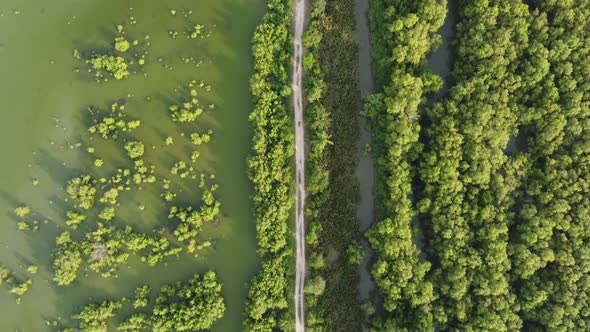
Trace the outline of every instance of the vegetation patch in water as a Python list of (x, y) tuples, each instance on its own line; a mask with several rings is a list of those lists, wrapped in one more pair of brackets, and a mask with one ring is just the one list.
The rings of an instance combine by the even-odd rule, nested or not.
[[(149, 301), (150, 288), (146, 286), (137, 289), (134, 302), (124, 298), (116, 301), (108, 300), (98, 303), (92, 303), (84, 306), (80, 312), (71, 317), (80, 323), (77, 328), (65, 328), (61, 332), (107, 332), (109, 325), (114, 323), (122, 311), (131, 312), (125, 319), (120, 319), (116, 329), (123, 331), (141, 331), (145, 330), (156, 331), (196, 331), (208, 329), (212, 324), (223, 316), (226, 308), (221, 293), (222, 285), (218, 282), (215, 272), (209, 271), (202, 276), (196, 275), (185, 283), (178, 282), (174, 284), (161, 286), (160, 291), (151, 305)], [(149, 309), (140, 311), (136, 309), (148, 307), (149, 304)]]

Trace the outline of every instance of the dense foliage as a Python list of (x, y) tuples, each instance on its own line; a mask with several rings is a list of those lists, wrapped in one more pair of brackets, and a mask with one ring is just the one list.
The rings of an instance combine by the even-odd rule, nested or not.
[(56, 240), (57, 247), (54, 254), (55, 258), (53, 263), (54, 275), (54, 281), (61, 286), (70, 284), (76, 279), (80, 266), (83, 261), (80, 247), (72, 241), (70, 232), (65, 231)]
[(136, 289), (136, 298), (134, 302), (130, 303), (124, 299), (120, 301), (104, 301), (100, 303), (92, 303), (84, 306), (80, 312), (71, 317), (81, 322), (76, 329), (67, 328), (62, 332), (78, 331), (83, 332), (95, 332), (108, 331), (108, 327), (121, 310), (128, 314), (128, 318), (117, 325), (119, 331), (196, 331), (209, 329), (213, 323), (221, 318), (225, 310), (225, 305), (221, 293), (221, 285), (218, 281), (214, 272), (210, 271), (201, 276), (197, 274), (187, 282), (161, 286), (160, 292), (156, 298), (155, 303), (149, 311), (140, 312), (134, 309), (147, 307), (150, 289), (147, 285)]
[(377, 178), (376, 191), (378, 221), (366, 234), (378, 258), (372, 269), (372, 273), (383, 294), (385, 314), (373, 323), (376, 329), (391, 330), (427, 331), (432, 329), (431, 305), (434, 297), (432, 282), (425, 280), (430, 264), (422, 259), (414, 240), (419, 232), (413, 225), (416, 214), (411, 197), (415, 170), (412, 166), (421, 151), (422, 146), (418, 143), (420, 130), (420, 107), (427, 95), (441, 87), (441, 79), (425, 70), (426, 57), (440, 39), (436, 32), (445, 19), (446, 1), (412, 1), (383, 0), (373, 2), (370, 14), (370, 20), (375, 61), (374, 66), (381, 92), (367, 98), (364, 111), (369, 120), (375, 144), (373, 150), (376, 161)]
[(429, 222), (429, 253), (435, 264), (432, 278), (438, 298), (435, 304), (435, 322), (442, 327), (464, 329), (512, 330), (520, 328), (521, 321), (516, 313), (515, 297), (509, 286), (508, 274), (510, 267), (507, 253), (508, 227), (511, 217), (510, 207), (513, 203), (510, 193), (517, 187), (520, 165), (520, 158), (509, 158), (504, 153), (510, 134), (515, 132), (516, 122), (514, 99), (520, 85), (520, 78), (517, 74), (518, 59), (527, 43), (526, 23), (527, 8), (522, 3), (498, 1), (483, 2), (477, 1), (461, 6), (460, 22), (457, 27), (456, 54), (453, 76), (456, 83), (446, 99), (434, 105), (427, 113), (431, 125), (425, 134), (429, 142), (420, 169), (421, 178), (425, 184), (423, 200), (419, 204)]
[[(586, 132), (589, 105), (588, 62), (590, 49), (588, 41), (588, 1), (459, 1), (451, 89), (442, 100), (429, 104), (426, 97), (440, 88), (440, 80), (424, 70), (428, 52), (439, 42), (434, 34), (444, 19), (444, 2), (426, 1), (373, 1), (372, 22), (375, 67), (383, 92), (369, 98), (366, 107), (377, 143), (375, 150), (382, 187), (378, 188), (378, 211), (384, 219), (366, 233), (379, 258), (372, 271), (382, 292), (385, 315), (374, 324), (377, 330), (531, 330), (579, 331), (588, 329), (588, 225), (586, 213)], [(419, 230), (411, 225), (417, 214), (425, 236), (424, 251), (429, 262), (424, 262), (414, 243)]]
[(262, 268), (251, 284), (245, 314), (244, 329), (254, 331), (267, 331), (275, 329), (285, 329), (292, 324), (291, 312), (288, 310), (287, 293), (289, 269), (292, 254), (287, 243), (287, 233), (289, 217), (292, 211), (293, 203), (292, 187), (293, 183), (292, 166), (293, 144), (294, 136), (287, 98), (290, 94), (289, 70), (290, 58), (289, 30), (291, 14), (287, 0), (267, 0), (268, 12), (264, 15), (262, 23), (257, 27), (253, 38), (254, 74), (249, 83), (254, 103), (254, 109), (250, 115), (250, 121), (254, 127), (253, 152), (248, 161), (249, 175), (254, 187), (253, 197), (259, 253), (264, 259)]
[[(312, 0), (311, 19), (302, 40), (307, 51), (303, 59), (305, 74), (304, 87), (308, 104), (305, 111), (305, 121), (309, 146), (306, 181), (308, 194), (306, 214), (308, 224), (306, 239), (308, 250), (307, 264), (310, 268), (310, 273), (306, 279), (305, 293), (307, 329), (318, 331), (331, 331), (360, 330), (363, 320), (358, 291), (358, 264), (362, 258), (362, 252), (350, 250), (360, 238), (359, 227), (356, 216), (356, 209), (358, 198), (358, 184), (355, 174), (357, 159), (357, 141), (359, 134), (357, 116), (359, 100), (357, 46), (353, 36), (355, 27), (354, 12), (355, 1), (332, 1)], [(354, 254), (351, 260), (348, 253)]]
[(526, 94), (519, 93), (519, 123), (526, 148), (526, 177), (518, 193), (518, 211), (510, 230), (509, 254), (512, 264), (511, 276), (524, 329), (541, 328), (558, 331), (581, 331), (590, 329), (590, 266), (590, 219), (588, 215), (589, 197), (588, 157), (589, 153), (590, 79), (590, 1), (537, 1), (529, 7), (529, 43), (519, 67)]

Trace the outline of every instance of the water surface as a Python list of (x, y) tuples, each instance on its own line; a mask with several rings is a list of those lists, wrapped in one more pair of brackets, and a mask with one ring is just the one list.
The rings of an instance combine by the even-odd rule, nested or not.
[[(156, 288), (160, 284), (188, 279), (192, 274), (214, 269), (222, 283), (227, 310), (223, 319), (214, 326), (215, 331), (241, 331), (242, 313), (247, 291), (244, 286), (258, 270), (259, 261), (256, 254), (255, 225), (251, 212), (250, 187), (246, 172), (246, 157), (250, 148), (251, 133), (247, 118), (251, 108), (248, 81), (251, 71), (250, 39), (264, 11), (264, 2), (251, 0), (151, 1), (127, 0), (66, 0), (54, 1), (32, 0), (3, 0), (0, 6), (0, 96), (3, 106), (0, 128), (0, 150), (3, 154), (0, 181), (0, 247), (0, 263), (9, 267), (21, 279), (27, 278), (26, 265), (39, 265), (39, 273), (33, 276), (33, 285), (19, 306), (5, 288), (0, 290), (0, 331), (48, 331), (45, 321), (61, 317), (63, 322), (91, 297), (96, 300), (131, 296), (134, 288), (147, 283)], [(216, 240), (214, 249), (202, 258), (173, 259), (153, 269), (132, 259), (129, 267), (123, 267), (117, 279), (103, 279), (90, 270), (69, 288), (58, 287), (52, 282), (51, 257), (55, 236), (65, 229), (64, 186), (67, 180), (91, 169), (92, 159), (82, 150), (91, 143), (106, 161), (105, 172), (114, 166), (125, 166), (126, 158), (121, 150), (104, 142), (90, 142), (84, 135), (88, 106), (104, 108), (120, 98), (127, 100), (129, 115), (143, 121), (142, 126), (135, 134), (146, 143), (146, 161), (157, 166), (158, 171), (165, 172), (178, 158), (187, 156), (187, 146), (180, 134), (211, 128), (215, 131), (213, 142), (202, 150), (201, 172), (216, 172), (223, 215), (219, 224), (207, 232)], [(128, 34), (138, 39), (149, 33), (152, 43), (145, 70), (147, 77), (140, 72), (123, 81), (97, 84), (86, 75), (83, 64), (72, 56), (74, 47), (84, 51), (107, 48), (112, 40), (116, 24), (123, 24)], [(179, 96), (179, 89), (190, 79), (205, 80), (213, 85), (213, 92), (204, 98), (217, 109), (205, 116), (197, 127), (178, 127), (171, 123), (166, 112), (169, 103)], [(163, 222), (162, 210), (166, 208), (159, 197), (159, 184), (135, 193), (122, 195), (125, 208), (118, 209), (121, 222), (131, 224), (147, 232)], [(17, 232), (13, 209), (20, 204), (30, 205), (41, 223), (39, 232)], [(189, 23), (200, 23), (213, 30), (211, 37), (202, 41), (171, 39), (167, 30), (184, 31)], [(186, 202), (199, 201), (190, 183), (177, 183), (185, 189), (180, 198)], [(166, 149), (162, 143), (166, 136), (172, 136), (177, 144)], [(181, 63), (181, 56), (203, 62), (201, 66)], [(138, 21), (136, 25), (129, 24), (131, 15)], [(146, 207), (142, 212), (137, 208), (140, 203)]]
[[(370, 132), (365, 118), (358, 116), (361, 135), (357, 148), (359, 157), (356, 171), (356, 175), (359, 181), (360, 197), (357, 213), (361, 232), (364, 232), (373, 225), (375, 221), (374, 202), (374, 192), (375, 172), (373, 159), (371, 154), (365, 150), (365, 145), (370, 145), (372, 141)], [(372, 74), (371, 61), (370, 34), (367, 12), (369, 8), (369, 0), (357, 0), (355, 9), (356, 23), (356, 32), (359, 48), (359, 87), (362, 97), (375, 92), (375, 87), (374, 78)], [(363, 241), (362, 245), (366, 253), (365, 257), (359, 268), (360, 277), (359, 290), (361, 301), (369, 301), (370, 293), (377, 287), (370, 273), (370, 260), (373, 258), (374, 254), (367, 241)], [(359, 110), (363, 107), (359, 101)]]

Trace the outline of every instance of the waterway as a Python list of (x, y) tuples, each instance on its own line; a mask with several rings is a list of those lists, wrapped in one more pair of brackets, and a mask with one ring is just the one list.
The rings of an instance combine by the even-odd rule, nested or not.
[[(367, 120), (359, 115), (358, 119), (361, 133), (357, 148), (359, 157), (356, 172), (360, 187), (360, 198), (357, 210), (357, 219), (359, 220), (361, 232), (365, 232), (375, 221), (374, 204), (374, 189), (375, 173), (373, 160), (371, 154), (366, 150), (365, 146), (370, 146), (371, 142), (371, 134), (367, 125)], [(362, 96), (375, 92), (375, 85), (371, 67), (371, 54), (369, 25), (367, 13), (369, 6), (370, 0), (357, 0), (355, 9), (356, 23), (356, 36), (359, 47), (358, 57), (359, 65), (359, 88)], [(373, 253), (367, 241), (363, 241), (363, 246), (366, 253), (365, 257), (359, 268), (360, 278), (359, 290), (361, 301), (365, 302), (369, 300), (370, 293), (377, 287), (370, 273), (370, 261)], [(359, 101), (359, 110), (363, 107)]]
[(451, 80), (451, 73), (453, 58), (452, 44), (455, 36), (455, 26), (457, 18), (457, 7), (456, 0), (447, 0), (447, 14), (444, 23), (438, 31), (442, 38), (442, 44), (429, 56), (427, 64), (427, 69), (440, 76), (443, 80), (443, 87), (429, 98), (429, 102), (434, 102), (446, 95), (452, 83)]
[[(359, 159), (356, 174), (360, 184), (360, 201), (357, 214), (362, 232), (366, 231), (375, 221), (374, 204), (374, 187), (375, 177), (374, 164), (371, 154), (365, 151), (365, 146), (371, 145), (371, 135), (367, 127), (365, 119), (359, 116), (359, 123), (362, 131), (358, 146)], [(456, 5), (454, 1), (449, 1), (447, 5), (447, 15), (443, 26), (439, 29), (442, 39), (442, 45), (432, 53), (428, 59), (427, 68), (442, 78), (444, 83), (442, 89), (429, 98), (429, 103), (435, 102), (447, 94), (451, 83), (452, 43), (455, 33), (456, 11)], [(359, 45), (359, 65), (360, 77), (359, 86), (362, 96), (375, 92), (375, 85), (371, 67), (371, 50), (369, 25), (367, 13), (371, 0), (357, 0), (356, 7), (356, 35)], [(359, 288), (361, 301), (369, 301), (372, 292), (376, 289), (376, 285), (370, 274), (370, 263), (374, 254), (366, 242), (362, 244), (367, 254), (359, 269), (360, 277), (360, 283)], [(425, 241), (420, 233), (415, 243), (421, 250)], [(417, 217), (412, 222), (419, 222)]]
[[(453, 44), (455, 33), (455, 26), (457, 18), (457, 5), (455, 0), (447, 0), (447, 12), (445, 20), (443, 24), (439, 29), (438, 34), (440, 34), (442, 39), (442, 43), (429, 57), (427, 61), (427, 69), (441, 77), (443, 81), (443, 86), (439, 91), (431, 95), (428, 99), (428, 105), (435, 103), (445, 96), (446, 96), (452, 84), (452, 80)], [(419, 232), (415, 238), (414, 242), (420, 251), (421, 258), (427, 260), (428, 258), (424, 249), (426, 244), (423, 232)], [(412, 223), (423, 229), (419, 216), (415, 216), (412, 220)]]
[[(250, 149), (251, 131), (247, 118), (252, 106), (248, 86), (252, 70), (250, 42), (255, 27), (264, 13), (264, 2), (252, 0), (151, 0), (76, 0), (42, 1), (3, 0), (0, 4), (0, 97), (3, 105), (3, 116), (0, 122), (0, 150), (3, 155), (0, 180), (0, 264), (7, 265), (21, 280), (32, 276), (33, 284), (19, 306), (3, 286), (0, 292), (0, 331), (43, 331), (55, 329), (46, 326), (46, 320), (58, 320), (67, 325), (69, 316), (91, 300), (114, 299), (131, 296), (135, 287), (148, 283), (155, 288), (162, 284), (185, 280), (194, 274), (214, 269), (223, 285), (223, 293), (227, 307), (224, 318), (213, 326), (214, 331), (241, 331), (243, 308), (247, 294), (246, 284), (258, 270), (260, 262), (256, 252), (255, 224), (250, 200), (251, 186), (246, 174), (246, 158)], [(163, 138), (170, 135), (177, 143), (184, 140), (177, 127), (167, 121), (167, 107), (184, 83), (190, 79), (205, 80), (213, 85), (213, 92), (205, 98), (216, 105), (215, 111), (203, 117), (203, 129), (214, 129), (214, 141), (202, 151), (202, 171), (215, 172), (222, 204), (222, 216), (219, 224), (206, 232), (214, 239), (214, 248), (200, 258), (171, 259), (165, 264), (153, 268), (134, 260), (120, 271), (118, 278), (105, 279), (88, 270), (69, 288), (58, 287), (52, 282), (51, 253), (56, 235), (65, 229), (64, 186), (68, 179), (93, 166), (83, 148), (87, 145), (82, 136), (88, 106), (106, 108), (113, 100), (126, 99), (130, 115), (143, 119), (139, 133), (146, 144), (146, 160), (162, 171), (186, 152), (187, 146), (183, 143), (164, 148)], [(139, 38), (149, 33), (152, 46), (145, 67), (146, 77), (140, 72), (123, 81), (97, 84), (86, 76), (84, 64), (72, 56), (74, 50), (104, 49), (111, 43), (116, 24), (123, 24), (128, 33)], [(161, 225), (162, 200), (158, 197), (159, 185), (127, 198), (118, 214), (125, 222), (145, 231)], [(18, 232), (13, 209), (20, 204), (28, 204), (41, 222), (39, 232)], [(169, 38), (169, 30), (183, 31), (194, 23), (202, 24), (212, 32), (211, 37), (202, 41)], [(124, 153), (95, 141), (97, 153), (102, 153), (107, 168), (124, 160)], [(190, 184), (185, 184), (182, 199), (199, 201)], [(39, 273), (31, 276), (25, 270), (30, 264), (39, 265)], [(185, 64), (180, 57), (192, 57), (203, 65)], [(196, 128), (182, 127), (187, 134)], [(138, 22), (133, 26), (131, 16)]]

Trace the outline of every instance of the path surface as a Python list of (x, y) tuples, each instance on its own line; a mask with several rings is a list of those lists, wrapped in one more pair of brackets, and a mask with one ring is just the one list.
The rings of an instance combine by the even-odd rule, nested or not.
[[(364, 148), (365, 144), (371, 144), (371, 135), (367, 127), (367, 120), (359, 115), (359, 124), (361, 131), (361, 136), (357, 145), (359, 159), (356, 170), (356, 174), (360, 187), (360, 199), (357, 211), (357, 215), (360, 225), (360, 230), (364, 232), (375, 223), (374, 208), (374, 186), (375, 176), (374, 163), (370, 153), (365, 153)], [(371, 64), (369, 23), (367, 13), (369, 6), (369, 0), (357, 0), (355, 9), (356, 23), (356, 36), (359, 47), (358, 62), (359, 60), (359, 89), (362, 95), (373, 93), (375, 89), (374, 79), (372, 73)], [(373, 253), (367, 242), (363, 240), (363, 246), (367, 254), (364, 259), (359, 268), (360, 278), (359, 290), (361, 301), (368, 301), (371, 292), (376, 286), (370, 274), (369, 265)], [(364, 327), (363, 331), (368, 331), (367, 327)]]
[(304, 18), (305, 0), (294, 0), (294, 60), (292, 80), (293, 101), (295, 124), (295, 169), (296, 173), (295, 196), (296, 265), (295, 286), (294, 304), (295, 308), (295, 332), (303, 332), (305, 329), (305, 303), (304, 298), (305, 262), (305, 237), (304, 214), (305, 199), (306, 195), (305, 188), (305, 148), (303, 116), (302, 83), (302, 38), (304, 23)]

